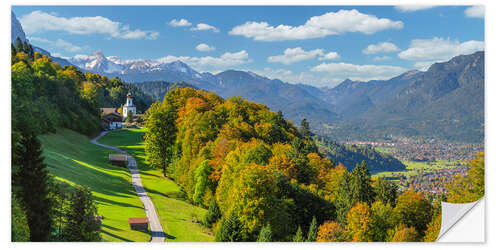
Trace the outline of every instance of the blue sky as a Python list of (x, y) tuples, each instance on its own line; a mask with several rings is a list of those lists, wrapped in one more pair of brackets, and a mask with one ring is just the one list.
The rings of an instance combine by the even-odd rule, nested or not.
[(386, 79), (412, 69), (425, 69), (433, 62), (444, 61), (460, 54), (468, 54), (484, 49), (484, 9), (479, 6), (442, 6), (429, 8), (429, 6), (295, 6), (250, 6), (227, 7), (215, 6), (196, 7), (168, 6), (13, 6), (12, 10), (20, 21), (31, 42), (59, 56), (72, 57), (78, 54), (89, 54), (101, 49), (106, 56), (117, 56), (122, 60), (150, 59), (164, 62), (182, 60), (197, 70), (215, 73), (229, 69), (249, 70), (270, 77), (293, 83), (303, 83), (319, 86), (334, 86), (346, 78), (357, 80)]

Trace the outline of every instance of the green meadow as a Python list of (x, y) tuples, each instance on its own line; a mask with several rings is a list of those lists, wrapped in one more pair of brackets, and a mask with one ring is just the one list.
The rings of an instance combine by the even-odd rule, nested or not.
[(104, 216), (102, 223), (102, 237), (104, 241), (149, 241), (151, 237), (150, 234), (132, 230), (129, 228), (128, 217), (145, 217), (145, 213), (141, 202), (131, 184), (131, 177), (128, 169), (111, 165), (108, 160), (108, 154), (113, 153), (114, 151), (92, 144), (89, 138), (85, 136), (68, 129), (58, 129), (56, 134), (45, 134), (40, 136), (46, 164), (48, 165), (48, 171), (55, 176), (57, 180), (71, 184), (76, 184), (91, 187), (97, 206), (99, 215)]
[[(403, 175), (407, 177), (418, 174), (418, 172), (426, 173), (435, 171), (436, 170), (454, 168), (463, 163), (456, 161), (450, 161), (440, 160), (433, 162), (423, 162), (406, 160), (400, 159), (400, 160), (406, 167), (406, 171), (388, 172), (378, 172), (372, 176), (379, 177), (392, 177), (399, 176)], [(376, 147), (376, 151), (390, 153), (390, 149), (383, 147)]]
[(110, 132), (99, 139), (100, 143), (118, 147), (126, 151), (136, 159), (141, 175), (143, 185), (155, 206), (157, 212), (160, 218), (163, 229), (167, 236), (167, 241), (180, 242), (199, 242), (214, 241), (214, 235), (199, 223), (205, 214), (207, 210), (191, 204), (185, 200), (182, 190), (175, 182), (168, 178), (164, 177), (161, 170), (151, 168), (145, 161), (144, 143), (142, 137), (146, 129), (123, 129)]

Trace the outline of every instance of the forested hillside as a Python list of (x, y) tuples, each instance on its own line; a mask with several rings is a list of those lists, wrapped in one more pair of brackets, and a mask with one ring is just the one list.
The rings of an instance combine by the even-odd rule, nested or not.
[[(412, 190), (399, 194), (395, 185), (385, 180), (371, 178), (369, 168), (365, 162), (350, 167), (351, 172), (341, 165), (335, 165), (320, 154), (314, 140), (307, 121), (303, 120), (299, 129), (285, 120), (280, 112), (274, 113), (263, 105), (250, 102), (238, 97), (232, 97), (225, 100), (213, 93), (189, 88), (181, 88), (168, 92), (162, 103), (154, 103), (146, 114), (147, 132), (145, 136), (146, 159), (151, 165), (164, 170), (164, 175), (172, 178), (183, 187), (188, 198), (194, 203), (209, 208), (203, 223), (215, 231), (217, 241), (421, 241), (425, 235), (433, 234), (439, 227), (427, 230), (427, 225), (440, 212), (423, 195)], [(404, 236), (409, 230), (411, 237)]]
[(397, 159), (390, 155), (381, 153), (375, 150), (373, 147), (361, 145), (343, 145), (328, 140), (323, 137), (318, 137), (316, 141), (320, 152), (326, 155), (330, 160), (343, 165), (350, 171), (357, 165), (365, 162), (371, 173), (374, 173), (382, 171), (401, 171), (406, 168), (404, 164)]
[(153, 81), (149, 82), (143, 82), (133, 83), (132, 85), (136, 86), (139, 89), (143, 92), (148, 94), (152, 96), (155, 100), (162, 101), (168, 91), (178, 88), (182, 88), (186, 87), (197, 88), (192, 85), (188, 83), (182, 82), (176, 82), (156, 81)]
[(61, 67), (58, 63), (52, 62), (51, 58), (34, 51), (30, 44), (17, 39), (11, 48), (12, 56), (11, 76), (12, 84), (11, 92), (12, 102), (12, 206), (13, 210), (12, 241), (101, 241), (101, 222), (94, 217), (98, 216), (91, 189), (86, 186), (80, 186), (75, 183), (69, 185), (59, 181), (47, 171), (47, 166), (38, 137), (42, 134), (51, 133), (60, 128), (67, 128), (89, 136), (100, 132), (100, 108), (104, 105), (118, 105), (123, 102), (128, 91), (135, 93), (144, 111), (152, 101), (152, 97), (142, 94), (134, 85), (130, 88), (118, 79), (112, 79), (92, 73), (83, 73), (73, 66)]

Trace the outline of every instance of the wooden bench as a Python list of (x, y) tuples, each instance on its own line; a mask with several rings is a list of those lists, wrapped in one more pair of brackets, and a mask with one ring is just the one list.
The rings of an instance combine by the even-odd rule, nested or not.
[(148, 227), (149, 219), (147, 218), (129, 218), (128, 221), (132, 230), (134, 230), (146, 232), (148, 231)]

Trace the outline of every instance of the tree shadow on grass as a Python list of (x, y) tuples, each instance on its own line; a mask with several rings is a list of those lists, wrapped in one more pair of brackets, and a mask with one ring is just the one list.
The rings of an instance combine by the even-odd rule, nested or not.
[(178, 192), (171, 192), (163, 193), (152, 189), (146, 188), (145, 189), (147, 192), (148, 193), (160, 195), (166, 198), (171, 198), (183, 201), (187, 201), (185, 194), (180, 191)]
[(165, 235), (164, 233), (165, 238), (170, 239), (176, 239), (176, 237), (165, 233)]
[(133, 207), (141, 209), (145, 209), (144, 208), (139, 206), (133, 205), (126, 203), (115, 201), (108, 199), (100, 197), (94, 196), (94, 200), (102, 204), (102, 203), (106, 203), (119, 206), (126, 207)]
[(100, 232), (108, 235), (114, 238), (127, 242), (133, 242), (133, 241), (122, 237), (117, 235), (104, 230), (100, 230), (102, 231)]

